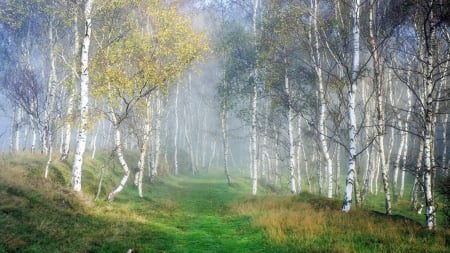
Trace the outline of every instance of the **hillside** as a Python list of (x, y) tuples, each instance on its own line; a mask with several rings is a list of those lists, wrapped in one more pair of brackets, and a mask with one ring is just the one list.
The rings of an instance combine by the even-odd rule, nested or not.
[[(44, 160), (34, 156), (23, 156), (19, 158), (3, 158), (1, 162), (0, 179), (0, 252), (125, 252), (129, 249), (139, 252), (447, 252), (450, 245), (450, 232), (441, 230), (431, 233), (416, 222), (402, 217), (387, 218), (374, 212), (356, 209), (347, 215), (339, 211), (339, 201), (324, 199), (311, 194), (302, 194), (295, 196), (281, 196), (261, 187), (260, 196), (254, 197), (249, 194), (249, 182), (247, 178), (235, 175), (233, 185), (229, 187), (222, 175), (163, 177), (145, 189), (145, 198), (139, 199), (131, 182), (124, 192), (118, 195), (114, 203), (108, 203), (103, 200), (93, 201), (98, 176), (96, 172), (101, 165), (101, 161), (92, 161), (87, 165), (85, 188), (92, 190), (81, 195), (71, 192), (67, 187), (69, 166), (58, 162), (51, 168), (51, 179), (41, 179)], [(114, 172), (105, 179), (105, 190), (114, 182)]]

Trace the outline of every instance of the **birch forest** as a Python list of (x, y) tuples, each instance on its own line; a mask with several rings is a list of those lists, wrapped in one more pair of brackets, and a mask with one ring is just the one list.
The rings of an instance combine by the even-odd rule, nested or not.
[[(44, 252), (50, 249), (32, 240), (9, 228), (34, 222), (21, 207), (43, 202), (53, 210), (70, 210), (69, 219), (79, 219), (76, 213), (121, 221), (116, 232), (78, 232), (75, 220), (52, 246), (52, 252), (305, 252), (308, 247), (314, 252), (445, 252), (450, 249), (450, 123), (450, 0), (53, 0), (0, 0), (0, 172), (0, 227), (0, 238), (0, 252)], [(356, 220), (357, 215), (375, 217), (373, 223), (381, 223), (380, 234), (393, 234), (392, 227), (404, 229), (413, 221), (419, 232), (398, 243), (361, 234), (362, 247), (322, 238), (331, 222), (314, 229), (303, 222), (312, 213), (321, 214), (312, 224), (328, 218)], [(222, 220), (217, 229), (223, 237), (207, 231), (186, 236), (193, 222), (212, 225), (201, 212), (213, 212), (215, 207)], [(134, 226), (142, 228), (157, 221), (167, 229), (168, 243), (159, 242), (158, 229), (129, 232), (133, 241), (121, 233)], [(223, 241), (232, 222), (241, 229), (237, 237), (245, 238), (247, 229), (254, 227), (248, 240), (239, 244), (237, 239)], [(36, 221), (38, 233), (51, 234), (65, 228), (47, 231), (56, 221), (50, 218)], [(21, 193), (41, 191), (48, 196), (41, 201), (32, 196), (18, 202)], [(342, 222), (335, 230), (346, 233), (359, 226)], [(291, 215), (277, 220), (267, 214), (276, 206), (278, 215), (292, 211)], [(86, 239), (77, 246), (71, 242), (69, 232)], [(282, 231), (271, 233), (271, 227), (256, 218), (271, 222)], [(232, 217), (252, 217), (245, 223), (237, 223)], [(192, 243), (209, 237), (211, 241), (198, 244)], [(401, 231), (397, 237), (402, 238), (410, 232)], [(23, 184), (24, 190), (11, 190)], [(303, 199), (308, 206), (297, 206)], [(310, 234), (307, 240), (299, 235)]]

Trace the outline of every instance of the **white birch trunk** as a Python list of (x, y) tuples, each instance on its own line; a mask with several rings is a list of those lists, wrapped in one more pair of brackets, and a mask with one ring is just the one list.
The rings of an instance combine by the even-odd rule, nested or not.
[(175, 123), (174, 142), (174, 174), (177, 175), (178, 175), (178, 137), (179, 125), (178, 106), (179, 86), (179, 84), (176, 84), (175, 104)]
[(125, 185), (128, 180), (130, 173), (130, 171), (127, 163), (124, 158), (122, 150), (122, 146), (121, 135), (120, 126), (118, 122), (114, 112), (112, 108), (111, 110), (111, 117), (114, 129), (114, 149), (120, 164), (123, 170), (124, 174), (118, 186), (111, 191), (108, 195), (107, 200), (109, 201), (113, 201), (115, 196), (122, 191)]
[(349, 129), (349, 158), (347, 176), (343, 202), (342, 211), (346, 212), (350, 211), (351, 206), (352, 202), (352, 197), (356, 171), (355, 172), (356, 146), (356, 129), (357, 125), (356, 121), (355, 104), (356, 83), (358, 75), (359, 69), (359, 42), (360, 38), (359, 23), (359, 16), (360, 0), (353, 0), (352, 5), (352, 42), (353, 50), (352, 67), (350, 85), (348, 93), (348, 98), (349, 120), (350, 124)]
[(88, 116), (88, 109), (89, 74), (88, 69), (89, 51), (91, 31), (91, 15), (92, 7), (94, 0), (87, 0), (85, 4), (85, 8), (84, 12), (85, 18), (85, 32), (82, 46), (81, 61), (80, 90), (80, 124), (78, 132), (77, 142), (73, 165), (72, 168), (71, 185), (74, 191), (81, 191), (81, 180), (83, 159), (83, 155), (86, 147)]
[(150, 136), (151, 129), (150, 124), (151, 126), (151, 105), (150, 100), (151, 99), (147, 98), (147, 103), (146, 114), (144, 122), (144, 130), (141, 143), (140, 150), (140, 155), (138, 163), (137, 181), (138, 191), (138, 195), (141, 199), (143, 196), (143, 180), (145, 164), (145, 159), (146, 159)]
[(66, 120), (63, 131), (62, 149), (61, 156), (60, 160), (65, 161), (68, 157), (70, 148), (72, 128), (72, 123), (71, 123), (73, 116), (74, 96), (75, 96), (73, 87), (75, 87), (77, 80), (77, 72), (76, 70), (77, 66), (76, 62), (79, 48), (79, 44), (78, 21), (78, 16), (74, 14), (74, 22), (73, 27), (74, 39), (73, 56), (72, 69), (73, 67), (72, 74), (72, 82), (73, 88), (72, 86), (68, 88), (68, 98), (66, 116)]
[(287, 60), (285, 57), (285, 72), (284, 76), (285, 86), (285, 91), (287, 95), (288, 115), (288, 131), (289, 147), (288, 145), (289, 153), (289, 188), (290, 192), (294, 194), (297, 193), (296, 185), (295, 170), (295, 159), (294, 136), (294, 118), (293, 111), (291, 103), (291, 90), (288, 76), (287, 71)]
[(322, 74), (322, 68), (320, 52), (319, 45), (319, 32), (317, 23), (318, 15), (318, 10), (319, 0), (311, 0), (311, 6), (313, 10), (312, 19), (313, 30), (312, 34), (313, 40), (311, 42), (313, 46), (313, 55), (314, 67), (317, 78), (319, 98), (319, 122), (318, 127), (320, 143), (322, 153), (325, 160), (326, 168), (327, 197), (332, 199), (333, 195), (333, 166), (328, 146), (328, 142), (326, 138), (326, 129), (325, 125), (326, 109), (326, 98)]
[(47, 161), (44, 174), (44, 178), (48, 178), (49, 169), (52, 161), (53, 149), (52, 140), (52, 136), (51, 134), (48, 138), (49, 142), (49, 151), (47, 155)]
[(162, 110), (162, 98), (161, 91), (157, 89), (156, 94), (156, 99), (155, 118), (156, 122), (155, 123), (154, 142), (155, 141), (154, 145), (154, 149), (153, 152), (154, 152), (152, 164), (151, 169), (151, 180), (152, 180), (158, 175), (159, 159), (161, 151), (161, 132)]
[(11, 141), (11, 145), (10, 149), (12, 153), (18, 153), (20, 149), (20, 123), (22, 119), (22, 111), (20, 107), (18, 106), (13, 106), (13, 120), (11, 121), (12, 125)]
[[(398, 149), (398, 151), (394, 165), (393, 189), (394, 199), (394, 200), (398, 199), (400, 194), (399, 189), (398, 182), (398, 178), (400, 170), (400, 162), (403, 152), (405, 145), (406, 135), (408, 135), (404, 132), (402, 132), (400, 138), (400, 143)], [(397, 120), (399, 123), (399, 128), (401, 129), (404, 127), (401, 119), (399, 114), (397, 114)]]
[(274, 130), (276, 131), (275, 142), (275, 157), (274, 174), (274, 184), (275, 186), (278, 185), (279, 177), (279, 166), (280, 156), (279, 151), (280, 153), (279, 134), (279, 130)]
[(32, 134), (32, 137), (30, 151), (31, 153), (35, 153), (36, 147), (37, 138), (36, 129), (36, 124), (34, 120), (33, 121), (33, 116), (29, 116), (31, 117), (30, 121)]
[[(424, 182), (426, 217), (426, 227), (431, 230), (436, 228), (436, 213), (434, 201), (433, 182), (433, 152), (434, 122), (433, 101), (433, 92), (434, 86), (433, 73), (435, 38), (435, 29), (433, 10), (430, 8), (429, 18), (424, 27), (425, 31), (429, 37), (425, 37), (425, 73), (424, 77), (426, 101), (425, 102), (425, 127), (424, 140), (425, 138), (424, 147)], [(432, 9), (433, 4), (432, 0), (429, 3)]]
[[(251, 135), (250, 139), (251, 153), (251, 166), (252, 174), (251, 172), (252, 182), (252, 194), (256, 195), (257, 191), (258, 175), (258, 168), (257, 133), (257, 119), (258, 97), (258, 89), (259, 73), (258, 66), (255, 66), (254, 75), (254, 82), (252, 103), (251, 124)], [(260, 6), (260, 0), (254, 0), (253, 11), (253, 28), (254, 44), (256, 52), (256, 56), (258, 54), (258, 50), (256, 49), (257, 35), (257, 19), (258, 13)]]
[(380, 66), (379, 59), (377, 42), (375, 32), (375, 22), (373, 18), (374, 12), (374, 0), (370, 0), (369, 3), (370, 10), (369, 11), (369, 43), (371, 50), (372, 57), (373, 61), (374, 75), (373, 77), (376, 88), (377, 112), (377, 132), (378, 150), (380, 157), (380, 162), (382, 174), (382, 178), (384, 194), (385, 198), (385, 211), (387, 215), (391, 215), (391, 205), (389, 183), (389, 170), (388, 161), (386, 161), (384, 146), (385, 130), (384, 109), (382, 95), (382, 83), (380, 72)]
[[(442, 138), (443, 148), (442, 153), (441, 168), (443, 168), (444, 169), (443, 174), (445, 176), (449, 176), (450, 164), (447, 164), (447, 139), (448, 125), (449, 113), (446, 113), (444, 117), (443, 124)], [(449, 70), (450, 63), (448, 59), (450, 59), (450, 52), (448, 49), (447, 54), (447, 58), (446, 56), (447, 61), (445, 64), (442, 76), (443, 76), (441, 87), (447, 87)], [(448, 29), (448, 26), (446, 26), (447, 29), (445, 30), (444, 35), (447, 41), (450, 41), (450, 33)]]
[[(224, 100), (222, 106), (221, 118), (222, 134), (223, 139), (224, 161), (224, 171), (227, 181), (228, 184), (231, 185), (231, 178), (229, 172), (228, 163), (229, 151), (228, 132), (227, 121), (228, 117), (227, 112), (227, 95), (224, 95)], [(226, 94), (227, 85), (225, 81), (224, 82), (224, 90)]]
[[(408, 88), (407, 91), (407, 101), (408, 99), (407, 115), (405, 121), (404, 130), (404, 134), (401, 138), (405, 138), (404, 143), (404, 145), (402, 157), (401, 180), (399, 195), (399, 197), (403, 197), (404, 193), (405, 183), (406, 167), (408, 150), (409, 134), (408, 135), (409, 127), (409, 120), (411, 115), (412, 105), (411, 92)], [(409, 72), (408, 74), (407, 81), (409, 81)]]
[(335, 171), (336, 179), (336, 190), (335, 194), (336, 196), (340, 195), (340, 181), (341, 167), (340, 163), (341, 151), (341, 146), (339, 145), (337, 145), (336, 150), (336, 173)]

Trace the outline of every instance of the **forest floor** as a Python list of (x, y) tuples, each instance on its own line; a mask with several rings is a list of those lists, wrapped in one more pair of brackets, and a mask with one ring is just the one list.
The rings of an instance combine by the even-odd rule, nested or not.
[[(70, 172), (67, 164), (58, 162), (52, 167), (49, 179), (42, 179), (42, 170), (45, 160), (40, 158), (29, 157), (0, 161), (0, 252), (125, 252), (129, 249), (139, 252), (327, 252), (450, 252), (450, 231), (442, 229), (432, 232), (428, 231), (416, 220), (399, 215), (390, 218), (368, 210), (354, 208), (348, 215), (339, 211), (340, 201), (323, 198), (312, 194), (304, 193), (295, 196), (273, 192), (267, 187), (261, 186), (257, 197), (250, 195), (250, 179), (235, 174), (232, 186), (228, 185), (223, 175), (177, 176), (168, 176), (158, 179), (152, 184), (146, 183), (143, 198), (139, 198), (131, 181), (112, 203), (103, 200), (93, 201), (93, 193), (80, 196), (66, 188)], [(85, 192), (95, 192), (97, 178), (89, 166), (99, 168), (98, 164), (88, 165), (85, 174)], [(105, 196), (117, 178), (107, 174), (101, 196)]]

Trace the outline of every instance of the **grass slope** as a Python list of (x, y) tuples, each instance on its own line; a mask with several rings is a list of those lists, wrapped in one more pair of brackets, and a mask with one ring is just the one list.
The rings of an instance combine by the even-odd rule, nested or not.
[[(111, 204), (102, 200), (93, 203), (91, 196), (96, 189), (98, 171), (102, 164), (102, 159), (87, 162), (85, 168), (84, 186), (85, 195), (81, 196), (66, 189), (70, 171), (68, 164), (56, 162), (51, 169), (50, 179), (42, 179), (45, 160), (37, 156), (5, 157), (0, 162), (0, 252), (125, 252), (131, 248), (138, 252), (448, 252), (450, 241), (450, 231), (439, 230), (431, 233), (415, 222), (401, 217), (387, 218), (374, 212), (354, 209), (349, 215), (339, 212), (339, 201), (322, 198), (307, 193), (294, 196), (278, 196), (261, 187), (259, 197), (249, 196), (249, 179), (235, 178), (234, 184), (229, 187), (222, 175), (166, 177), (158, 180), (152, 185), (147, 184), (143, 199), (138, 198), (134, 187), (130, 185)], [(112, 187), (120, 175), (120, 169), (112, 166), (105, 176), (103, 195)]]

